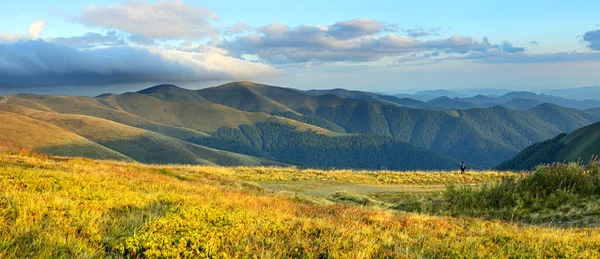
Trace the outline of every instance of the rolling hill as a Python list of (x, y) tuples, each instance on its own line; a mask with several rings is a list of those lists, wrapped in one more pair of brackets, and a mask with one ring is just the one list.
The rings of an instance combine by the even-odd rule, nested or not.
[(537, 143), (527, 148), (518, 154), (513, 158), (502, 163), (497, 168), (501, 170), (528, 170), (533, 168), (538, 165), (543, 164), (557, 162), (577, 161), (581, 160), (583, 163), (587, 163), (594, 156), (600, 155), (600, 123), (596, 123), (577, 130), (567, 135), (563, 133), (552, 139), (543, 142)]
[[(204, 147), (149, 131), (124, 125), (107, 120), (88, 116), (39, 111), (11, 105), (0, 105), (0, 110), (9, 110), (35, 120), (55, 125), (72, 134), (84, 138), (88, 141), (92, 141), (106, 148), (115, 151), (139, 162), (168, 164), (175, 163), (187, 164), (226, 165), (283, 165), (276, 162)], [(73, 151), (73, 155), (95, 158), (84, 153), (80, 154)], [(35, 130), (25, 126), (28, 133)], [(44, 148), (39, 151), (45, 152)]]
[[(364, 158), (393, 146), (400, 150), (398, 154), (416, 147), (433, 151), (435, 155), (414, 150), (424, 157), (419, 162), (435, 160), (446, 161), (448, 157), (454, 160), (464, 160), (476, 167), (491, 167), (513, 156), (528, 146), (553, 137), (562, 132), (569, 132), (600, 120), (600, 114), (594, 114), (594, 110), (584, 111), (548, 104), (542, 104), (526, 110), (516, 110), (498, 106), (483, 108), (439, 110), (409, 108), (393, 102), (398, 98), (358, 91), (335, 90), (333, 94), (320, 91), (305, 92), (294, 89), (244, 82), (235, 82), (219, 86), (198, 90), (188, 90), (172, 85), (160, 85), (132, 93), (102, 95), (95, 98), (48, 95), (14, 95), (2, 97), (2, 103), (18, 105), (44, 112), (85, 115), (114, 122), (144, 131), (143, 135), (161, 143), (179, 141), (177, 145), (186, 149), (195, 149), (184, 144), (191, 142), (214, 148), (252, 156), (289, 162), (304, 166), (354, 166), (353, 161), (334, 163), (320, 159), (293, 159), (288, 156), (284, 142), (289, 141), (287, 148), (316, 152), (322, 151), (314, 146), (339, 144), (343, 147), (331, 156), (353, 150), (359, 153), (370, 151)], [(469, 102), (480, 102), (474, 106), (486, 106), (487, 102), (497, 97), (475, 96)], [(533, 102), (523, 99), (514, 99), (511, 104), (524, 109)], [(222, 132), (235, 132), (245, 128), (245, 138), (237, 133), (234, 138)], [(357, 147), (346, 143), (353, 140), (372, 143)], [(141, 158), (116, 147), (111, 148), (137, 160)], [(192, 150), (186, 161), (195, 161), (196, 156)], [(395, 163), (393, 159), (383, 156), (389, 166)], [(276, 142), (269, 148), (265, 148), (264, 141)], [(453, 103), (463, 99), (439, 98)], [(369, 169), (384, 163), (370, 163)], [(92, 141), (108, 145), (88, 135)], [(248, 138), (251, 134), (257, 141), (253, 142)], [(408, 143), (414, 146), (407, 146), (402, 143)]]
[(260, 157), (271, 158), (288, 163), (307, 167), (328, 168), (359, 168), (380, 169), (384, 168), (394, 170), (400, 168), (408, 170), (426, 170), (449, 169), (455, 168), (459, 161), (426, 149), (417, 147), (390, 137), (369, 135), (328, 136), (310, 131), (297, 131), (293, 127), (274, 123), (257, 123), (253, 125), (243, 125), (235, 129), (223, 128), (213, 134), (214, 138), (200, 138), (190, 139), (190, 142), (225, 150)]
[(122, 154), (100, 145), (69, 131), (49, 123), (29, 118), (25, 116), (5, 111), (0, 111), (0, 151), (8, 151), (15, 149), (27, 148), (36, 151), (48, 154), (62, 156), (79, 156), (97, 159), (122, 160), (131, 161), (132, 159)]
[[(371, 100), (347, 99), (334, 95), (312, 95), (292, 89), (242, 82), (229, 84), (225, 87), (210, 88), (210, 93), (221, 92), (229, 92), (232, 84), (236, 85), (238, 91), (244, 91), (263, 96), (296, 112), (307, 116), (320, 118), (343, 128), (346, 133), (369, 134), (388, 136), (425, 148), (432, 150), (459, 160), (467, 160), (472, 164), (484, 167), (491, 167), (511, 157), (524, 148), (536, 142), (548, 139), (562, 132), (568, 132), (600, 120), (600, 116), (590, 114), (582, 111), (551, 105), (543, 105), (536, 109), (520, 111), (499, 107), (479, 109), (439, 111), (407, 108)], [(198, 90), (205, 99), (211, 99), (206, 90)]]
[[(222, 145), (223, 141), (219, 138), (197, 131), (202, 134), (189, 134), (185, 140), (206, 140), (212, 140), (210, 148), (143, 129), (125, 125), (102, 118), (78, 114), (64, 113), (56, 113), (54, 109), (63, 111), (107, 115), (118, 114), (122, 116), (105, 116), (109, 118), (121, 118), (125, 115), (136, 118), (147, 117), (143, 120), (184, 130), (191, 128), (200, 128), (205, 124), (198, 124), (195, 118), (202, 119), (213, 117), (216, 125), (227, 125), (228, 119), (232, 121), (231, 127), (214, 127), (215, 131), (222, 128), (250, 127), (258, 123), (263, 123), (273, 129), (286, 128), (276, 136), (283, 136), (282, 132), (291, 136), (310, 134), (310, 139), (318, 139), (335, 143), (340, 135), (321, 128), (293, 120), (257, 112), (243, 112), (225, 106), (193, 101), (177, 102), (166, 102), (145, 94), (129, 93), (120, 95), (105, 95), (92, 100), (81, 97), (70, 98), (59, 96), (9, 96), (7, 103), (21, 102), (43, 110), (37, 110), (11, 104), (0, 104), (0, 110), (8, 110), (39, 121), (52, 124), (109, 150), (121, 153), (134, 160), (147, 163), (163, 163), (238, 165), (284, 165), (271, 159), (294, 163), (301, 166), (348, 168), (362, 168), (379, 169), (383, 167), (393, 169), (415, 169), (419, 168), (444, 169), (455, 167), (456, 161), (442, 155), (391, 139), (384, 140), (356, 148), (351, 145), (334, 147), (329, 144), (328, 148), (347, 154), (361, 155), (348, 161), (337, 160), (330, 156), (327, 162), (318, 162), (328, 153), (319, 155), (321, 159), (292, 159), (298, 154), (288, 147), (291, 152), (285, 154), (286, 147), (278, 146), (279, 152), (245, 152)], [(383, 143), (389, 143), (397, 148), (387, 156), (381, 156)], [(400, 152), (411, 155), (402, 159), (391, 156)], [(290, 145), (301, 147), (302, 143), (289, 140)], [(370, 161), (366, 157), (379, 157), (384, 160)], [(356, 137), (351, 135), (344, 143), (351, 143)], [(176, 96), (163, 91), (162, 96)], [(266, 141), (269, 134), (265, 134), (261, 143)], [(172, 126), (180, 121), (183, 126)], [(286, 139), (277, 139), (281, 144)], [(79, 104), (82, 109), (74, 109)], [(248, 116), (239, 118), (239, 114)], [(181, 91), (169, 86), (172, 90)], [(215, 107), (220, 109), (213, 111)], [(151, 112), (157, 110), (161, 112)]]

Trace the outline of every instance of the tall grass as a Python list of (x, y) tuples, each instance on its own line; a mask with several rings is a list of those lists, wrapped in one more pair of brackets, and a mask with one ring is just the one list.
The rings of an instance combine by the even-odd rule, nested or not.
[(432, 216), (362, 206), (313, 204), (295, 196), (265, 191), (259, 187), (220, 173), (232, 169), (217, 167), (158, 166), (133, 163), (98, 161), (76, 158), (57, 158), (26, 154), (14, 155), (0, 155), (0, 258), (59, 258), (140, 257), (159, 258), (172, 257), (195, 258), (219, 257), (228, 258), (384, 258), (506, 258), (510, 257), (561, 258), (600, 258), (600, 228), (562, 229), (512, 224), (500, 221), (489, 221), (476, 218)]
[(600, 222), (597, 216), (600, 212), (598, 201), (600, 197), (600, 163), (594, 159), (587, 166), (579, 163), (557, 163), (539, 166), (532, 172), (519, 177), (515, 176), (508, 176), (498, 183), (486, 184), (481, 187), (461, 186), (463, 187), (449, 186), (444, 195), (445, 201), (444, 210), (453, 214), (480, 215), (489, 215), (506, 219), (521, 218), (541, 222), (552, 220), (562, 221), (568, 215), (571, 219), (583, 218), (596, 224)]

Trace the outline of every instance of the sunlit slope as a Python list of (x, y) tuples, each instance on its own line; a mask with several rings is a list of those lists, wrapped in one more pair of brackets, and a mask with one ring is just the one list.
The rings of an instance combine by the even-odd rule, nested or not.
[(294, 126), (301, 130), (310, 129), (325, 134), (331, 134), (328, 130), (308, 124), (276, 116), (268, 115), (261, 112), (247, 112), (238, 110), (225, 106), (204, 101), (184, 102), (174, 102), (164, 101), (147, 94), (131, 93), (127, 93), (119, 95), (109, 95), (96, 98), (52, 95), (37, 95), (23, 94), (4, 97), (4, 103), (23, 106), (34, 109), (62, 113), (87, 115), (106, 119), (131, 126), (145, 129), (180, 139), (208, 136), (205, 132), (215, 131), (222, 127), (235, 127), (246, 124), (252, 124), (258, 122), (272, 122)]
[(148, 95), (164, 101), (175, 102), (209, 102), (201, 96), (194, 92), (194, 91), (178, 87), (178, 86), (167, 84), (163, 84), (138, 91), (137, 93)]
[(124, 111), (120, 108), (118, 102), (111, 96), (96, 98), (70, 96), (48, 95), (40, 95), (20, 94), (22, 95), (4, 96), (4, 103), (17, 105), (43, 111), (53, 111), (58, 113), (87, 115), (117, 122), (123, 124), (156, 132), (165, 135), (181, 139), (185, 139), (193, 137), (199, 137), (206, 136), (208, 134), (194, 130), (158, 123)]
[[(106, 147), (124, 154), (137, 161), (149, 163), (159, 163), (166, 164), (171, 163), (225, 165), (271, 165), (280, 163), (267, 160), (204, 147), (149, 131), (128, 126), (107, 120), (83, 115), (67, 114), (62, 114), (51, 112), (42, 112), (13, 106), (12, 110), (38, 120), (48, 122)], [(0, 109), (7, 106), (0, 105)]]
[(132, 160), (124, 155), (98, 144), (67, 130), (52, 124), (10, 112), (0, 111), (0, 151), (7, 151), (13, 149), (27, 148), (49, 154), (63, 156), (79, 156), (99, 159)]
[[(178, 257), (187, 258), (444, 258), (596, 258), (600, 256), (600, 230), (596, 228), (564, 229), (513, 223), (498, 220), (488, 221), (481, 217), (456, 217), (425, 215), (384, 208), (343, 204), (298, 194), (272, 191), (247, 180), (236, 180), (237, 171), (244, 170), (250, 175), (279, 175), (283, 178), (293, 178), (295, 171), (290, 175), (283, 171), (260, 168), (230, 168), (198, 166), (153, 166), (138, 164), (100, 162), (81, 159), (62, 159), (0, 155), (0, 190), (0, 219), (0, 258), (112, 258), (131, 257), (154, 258)], [(363, 182), (384, 185), (381, 179), (404, 178), (403, 172), (372, 173), (367, 177), (351, 172), (318, 171), (308, 175), (344, 176), (357, 177)], [(408, 173), (407, 177), (413, 177), (416, 184), (427, 185), (433, 179), (458, 183), (480, 183), (479, 179), (469, 179), (469, 175), (442, 173), (424, 176)]]
[(512, 169), (516, 170), (531, 169), (536, 166), (542, 164), (557, 162), (579, 161), (586, 163), (594, 156), (600, 155), (600, 123), (596, 123), (577, 130), (567, 135), (562, 134), (552, 139), (543, 142), (537, 143), (527, 148), (513, 158), (502, 163), (498, 168), (503, 169)]
[[(137, 92), (147, 94), (162, 100), (180, 102), (186, 101), (194, 96), (198, 96), (213, 103), (225, 105), (240, 110), (254, 112), (265, 112), (269, 113), (278, 112), (293, 112), (288, 108), (264, 96), (250, 88), (233, 83), (217, 88), (209, 88), (196, 91), (170, 87), (162, 87), (158, 86)], [(177, 97), (180, 93), (188, 98)]]
[(301, 130), (310, 129), (322, 133), (329, 134), (327, 130), (311, 125), (276, 116), (269, 115), (262, 112), (250, 112), (242, 111), (226, 106), (212, 103), (194, 102), (166, 102), (147, 95), (134, 93), (127, 93), (118, 96), (114, 96), (123, 110), (141, 117), (160, 123), (179, 126), (201, 131), (212, 132), (217, 130), (222, 127), (238, 127), (239, 125), (252, 124), (258, 122), (271, 122), (294, 126)]

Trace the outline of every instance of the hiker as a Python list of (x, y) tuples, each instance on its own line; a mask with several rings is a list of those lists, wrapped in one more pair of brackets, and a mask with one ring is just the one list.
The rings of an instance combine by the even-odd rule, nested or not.
[(463, 160), (460, 164), (460, 168), (461, 174), (464, 174), (467, 167), (465, 162)]

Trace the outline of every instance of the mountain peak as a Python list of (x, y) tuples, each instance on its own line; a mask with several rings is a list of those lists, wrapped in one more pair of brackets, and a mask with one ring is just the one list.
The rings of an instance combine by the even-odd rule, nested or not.
[(234, 82), (228, 83), (217, 87), (225, 87), (223, 88), (232, 87), (240, 87), (251, 88), (264, 86), (263, 84), (259, 84), (254, 82), (248, 81), (236, 81), (238, 82)]
[(138, 91), (137, 93), (144, 94), (151, 94), (162, 91), (181, 90), (188, 90), (178, 86), (170, 84), (161, 84), (155, 86)]

